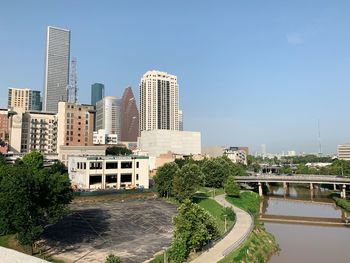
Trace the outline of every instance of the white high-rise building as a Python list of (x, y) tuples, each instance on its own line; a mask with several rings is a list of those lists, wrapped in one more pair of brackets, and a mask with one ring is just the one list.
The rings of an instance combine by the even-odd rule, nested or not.
[(182, 131), (183, 131), (183, 111), (181, 110), (177, 111), (179, 112), (179, 130)]
[(145, 73), (142, 78), (139, 86), (140, 90), (140, 131), (149, 130), (165, 129), (166, 130), (179, 130), (179, 101), (177, 77), (167, 73), (153, 70)]
[(43, 105), (43, 111), (58, 112), (58, 101), (67, 101), (67, 86), (69, 82), (69, 71), (70, 49), (70, 30), (64, 29), (49, 26), (47, 30), (46, 50), (45, 63), (45, 71)]
[(120, 137), (120, 100), (113, 96), (106, 96), (101, 100), (96, 103), (96, 129), (97, 131), (101, 129), (105, 130), (106, 134), (117, 134), (119, 139)]

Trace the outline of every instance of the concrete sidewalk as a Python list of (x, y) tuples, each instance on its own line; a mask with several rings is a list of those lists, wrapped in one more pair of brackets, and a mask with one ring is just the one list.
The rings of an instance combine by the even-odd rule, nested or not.
[(48, 261), (35, 257), (10, 249), (6, 248), (0, 246), (0, 263), (49, 263)]
[(224, 252), (229, 253), (243, 243), (248, 236), (253, 227), (253, 221), (251, 217), (248, 213), (241, 209), (231, 204), (225, 200), (225, 195), (220, 195), (215, 197), (215, 199), (221, 206), (231, 207), (234, 211), (236, 215), (236, 222), (234, 226), (230, 232), (221, 240), (216, 244), (208, 250), (204, 252), (198, 257), (191, 261), (193, 263), (213, 263), (217, 262), (224, 257)]

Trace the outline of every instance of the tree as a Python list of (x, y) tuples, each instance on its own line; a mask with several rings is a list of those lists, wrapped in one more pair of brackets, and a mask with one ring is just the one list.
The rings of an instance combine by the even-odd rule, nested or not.
[(62, 162), (58, 160), (56, 160), (49, 169), (50, 173), (52, 174), (57, 173), (62, 174), (66, 173), (67, 170), (66, 167), (63, 162)]
[(112, 254), (109, 254), (106, 259), (105, 263), (122, 263), (121, 259), (119, 257)]
[(169, 250), (169, 257), (173, 263), (181, 263), (185, 261), (188, 256), (189, 251), (187, 247), (186, 240), (180, 236), (174, 238), (172, 242), (171, 248)]
[(42, 154), (36, 151), (33, 151), (23, 156), (22, 160), (24, 165), (31, 169), (35, 170), (39, 170), (43, 168), (44, 159)]
[(4, 156), (0, 153), (0, 167), (6, 165), (6, 160)]
[(205, 186), (219, 188), (223, 186), (223, 183), (225, 179), (230, 173), (231, 171), (228, 165), (224, 165), (227, 163), (222, 162), (217, 158), (213, 159), (209, 159), (204, 162), (202, 166), (202, 171), (204, 175), (204, 181), (203, 183)]
[(178, 165), (177, 164), (173, 162), (174, 163), (168, 163), (159, 168), (158, 168), (155, 178), (154, 176), (155, 186), (160, 196), (167, 196), (167, 197), (171, 196), (173, 189), (173, 183), (175, 174), (179, 171)]
[[(57, 173), (52, 175), (46, 170), (42, 169), (40, 170), (28, 169), (27, 165), (20, 165), (18, 166), (12, 166), (7, 170), (7, 174), (2, 176), (0, 183), (0, 235), (5, 234), (16, 234), (18, 241), (23, 245), (29, 245), (33, 247), (34, 242), (39, 238), (46, 225), (54, 223), (66, 213), (68, 209), (68, 205), (72, 199), (72, 192), (67, 174), (63, 175)], [(30, 158), (25, 162), (29, 161), (35, 165), (34, 158)]]
[(123, 155), (131, 155), (132, 153), (132, 151), (125, 147), (114, 146), (112, 147), (108, 147), (106, 150), (106, 155), (114, 155), (118, 156)]
[(191, 202), (190, 200), (186, 199), (183, 203), (178, 209), (178, 215), (174, 218), (175, 229), (173, 246), (175, 243), (175, 247), (171, 248), (171, 255), (175, 249), (181, 249), (181, 253), (187, 257), (190, 251), (193, 250), (194, 251), (199, 249), (208, 243), (219, 235), (219, 231), (215, 221), (211, 215), (206, 211), (198, 205)]
[(185, 200), (186, 199), (192, 199), (192, 197), (197, 190), (199, 185), (200, 179), (202, 177), (203, 177), (201, 170), (196, 164), (191, 164), (191, 163), (183, 166), (175, 175), (173, 185), (173, 189), (174, 195), (177, 200), (181, 202)]
[(239, 196), (240, 194), (240, 188), (238, 184), (236, 182), (234, 176), (229, 176), (225, 184), (224, 190), (225, 188), (225, 193), (229, 196)]

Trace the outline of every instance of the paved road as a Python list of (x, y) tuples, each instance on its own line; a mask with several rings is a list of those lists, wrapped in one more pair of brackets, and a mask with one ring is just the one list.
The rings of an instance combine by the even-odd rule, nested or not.
[(0, 246), (0, 263), (49, 263), (49, 262), (38, 258), (21, 253), (14, 250), (5, 248)]
[(225, 195), (220, 195), (215, 197), (215, 199), (221, 206), (231, 207), (234, 211), (236, 215), (236, 222), (234, 226), (230, 232), (221, 240), (211, 248), (203, 253), (198, 257), (190, 262), (195, 263), (208, 263), (208, 262), (212, 263), (217, 262), (224, 257), (224, 252), (232, 248), (231, 251), (239, 246), (249, 236), (248, 233), (252, 228), (254, 224), (251, 217), (248, 213), (241, 209), (231, 204), (225, 200)]

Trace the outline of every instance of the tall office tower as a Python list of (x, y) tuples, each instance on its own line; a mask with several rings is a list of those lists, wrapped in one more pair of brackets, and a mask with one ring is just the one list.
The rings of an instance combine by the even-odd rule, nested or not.
[(121, 135), (120, 139), (121, 141), (125, 141), (136, 142), (139, 134), (139, 113), (137, 107), (135, 98), (131, 88), (130, 86), (125, 89), (121, 100), (120, 115), (121, 131)]
[(91, 105), (97, 106), (96, 105), (96, 103), (101, 100), (102, 100), (105, 95), (104, 88), (104, 84), (99, 83), (95, 83), (91, 85)]
[(70, 49), (70, 31), (66, 29), (63, 29), (49, 26), (47, 30), (46, 50), (45, 65), (44, 93), (43, 100), (43, 107), (44, 111), (48, 111), (58, 113), (58, 101), (67, 101), (67, 86), (69, 82), (69, 71)]
[[(120, 107), (118, 104), (118, 102), (120, 106), (120, 103), (116, 97), (110, 96), (106, 96), (101, 100), (96, 103), (96, 129), (97, 131), (101, 129), (105, 130), (106, 134), (116, 134), (120, 136), (120, 127), (119, 123)], [(120, 137), (118, 137), (118, 141), (119, 139)]]
[(40, 91), (35, 91), (27, 88), (23, 89), (15, 88), (9, 88), (8, 91), (8, 108), (15, 108), (13, 107), (19, 108), (23, 111), (27, 111), (34, 110), (39, 111), (41, 110)]
[(144, 74), (140, 84), (140, 131), (147, 130), (165, 129), (168, 130), (179, 130), (179, 121), (178, 112), (179, 106), (177, 77), (168, 73), (152, 70), (154, 71), (149, 71)]
[(57, 138), (57, 151), (60, 152), (60, 146), (89, 146), (93, 145), (93, 120), (95, 111), (93, 105), (88, 105), (65, 102), (59, 102), (58, 106), (57, 121), (58, 119)]
[(177, 111), (179, 112), (179, 130), (182, 131), (183, 131), (183, 111), (181, 110)]

